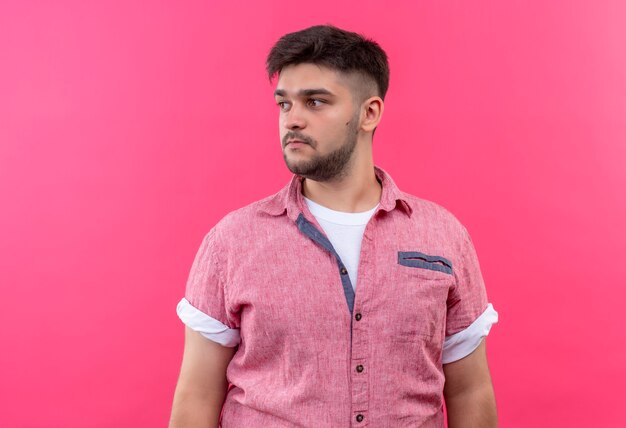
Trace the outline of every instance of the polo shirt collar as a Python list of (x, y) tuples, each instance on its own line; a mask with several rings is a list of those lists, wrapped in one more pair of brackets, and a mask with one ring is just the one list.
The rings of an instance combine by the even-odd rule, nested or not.
[[(260, 210), (273, 216), (282, 215), (286, 210), (289, 218), (295, 221), (304, 210), (305, 203), (302, 191), (302, 182), (304, 177), (294, 174), (290, 182), (276, 194), (264, 200), (260, 205)], [(390, 175), (378, 166), (374, 166), (376, 176), (381, 183), (382, 187), (381, 200), (380, 198), (379, 209), (389, 212), (396, 208), (399, 205), (404, 212), (410, 217), (412, 213), (412, 209), (403, 193), (398, 188)]]

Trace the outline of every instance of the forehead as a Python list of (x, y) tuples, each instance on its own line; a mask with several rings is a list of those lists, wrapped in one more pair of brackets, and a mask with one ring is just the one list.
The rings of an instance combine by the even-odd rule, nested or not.
[(287, 66), (282, 69), (278, 77), (276, 90), (282, 90), (288, 93), (292, 92), (296, 93), (302, 90), (317, 88), (323, 88), (328, 90), (335, 94), (340, 95), (348, 94), (350, 91), (348, 77), (337, 71), (321, 65), (308, 63)]

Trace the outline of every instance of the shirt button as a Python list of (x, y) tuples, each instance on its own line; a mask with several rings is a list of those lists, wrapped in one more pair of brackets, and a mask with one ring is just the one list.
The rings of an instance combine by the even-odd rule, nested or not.
[(355, 319), (358, 321), (360, 321), (362, 317), (361, 313), (357, 313), (355, 316)]
[(357, 372), (359, 372), (359, 373), (363, 371), (364, 369), (365, 368), (361, 365), (358, 365), (356, 368)]
[(365, 417), (361, 414), (358, 414), (356, 417), (357, 422), (362, 422), (364, 418)]
[(344, 275), (348, 273), (347, 269), (344, 267), (342, 267), (340, 271), (342, 275)]

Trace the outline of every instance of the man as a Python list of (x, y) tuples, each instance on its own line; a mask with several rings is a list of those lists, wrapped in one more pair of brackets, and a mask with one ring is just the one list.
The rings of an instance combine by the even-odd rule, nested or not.
[(494, 395), (486, 359), (484, 340), (497, 316), (487, 298), (474, 247), (466, 229), (443, 207), (400, 191), (389, 174), (373, 163), (371, 139), (382, 117), (389, 76), (386, 54), (375, 42), (331, 26), (315, 26), (280, 38), (267, 57), (268, 76), (278, 76), (275, 97), (279, 112), (280, 135), (284, 159), (294, 178), (279, 192), (228, 214), (206, 234), (192, 266), (185, 295), (176, 310), (186, 327), (184, 356), (173, 405), (171, 427), (217, 427), (220, 420), (223, 427), (444, 427), (443, 400), (445, 395), (449, 427), (493, 427), (497, 425)]

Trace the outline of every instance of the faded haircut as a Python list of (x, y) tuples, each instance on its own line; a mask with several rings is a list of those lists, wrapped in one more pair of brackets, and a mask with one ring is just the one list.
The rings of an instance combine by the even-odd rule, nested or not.
[(266, 69), (270, 80), (286, 66), (307, 63), (323, 66), (346, 75), (353, 74), (361, 78), (360, 87), (367, 86), (369, 82), (373, 83), (377, 93), (368, 95), (377, 95), (384, 100), (389, 84), (389, 69), (387, 55), (376, 42), (357, 33), (346, 31), (330, 25), (318, 25), (282, 36), (271, 49), (266, 60)]

